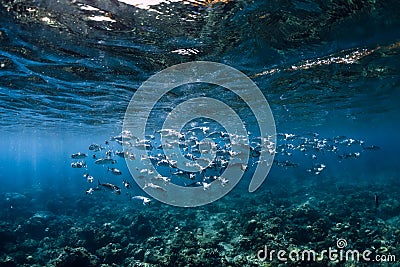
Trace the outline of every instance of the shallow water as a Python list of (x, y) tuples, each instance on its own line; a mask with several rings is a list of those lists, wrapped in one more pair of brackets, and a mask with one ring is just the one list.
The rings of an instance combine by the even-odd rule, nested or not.
[[(9, 266), (55, 265), (62, 266), (68, 264), (137, 266), (148, 263), (160, 266), (264, 266), (255, 255), (265, 244), (272, 248), (323, 249), (336, 245), (336, 239), (345, 238), (353, 249), (371, 249), (374, 253), (400, 255), (398, 230), (400, 205), (398, 201), (400, 167), (398, 166), (400, 102), (400, 22), (398, 1), (251, 1), (171, 1), (148, 5), (133, 1), (44, 1), (1, 1), (0, 6), (0, 148), (0, 190), (1, 220), (0, 265)], [(226, 64), (241, 71), (253, 80), (267, 99), (275, 120), (277, 137), (275, 161), (263, 185), (252, 195), (247, 190), (257, 159), (252, 158), (241, 182), (228, 195), (214, 203), (198, 208), (176, 208), (154, 200), (149, 207), (128, 198), (134, 195), (146, 195), (133, 180), (123, 159), (118, 157), (114, 167), (122, 171), (122, 177), (111, 174), (107, 167), (94, 163), (93, 154), (100, 158), (111, 148), (113, 152), (123, 149), (111, 138), (121, 133), (125, 112), (129, 102), (142, 83), (157, 72), (176, 64), (195, 60), (210, 61)], [(233, 108), (245, 123), (250, 139), (257, 136), (257, 121), (246, 104), (233, 93), (218, 86), (180, 86), (163, 97), (151, 113), (148, 133), (153, 133), (176, 106), (194, 97), (213, 97)], [(116, 183), (123, 190), (121, 195), (105, 192), (84, 193), (88, 188), (97, 186), (98, 181)], [(78, 152), (88, 153), (87, 168), (71, 169), (71, 155)], [(87, 148), (94, 142), (106, 148), (96, 153)], [(83, 175), (87, 171), (97, 179), (90, 185)], [(122, 179), (130, 181), (131, 189), (123, 188)], [(73, 254), (84, 263), (73, 261)], [(275, 258), (273, 264), (281, 263)], [(345, 261), (337, 264), (347, 266)]]

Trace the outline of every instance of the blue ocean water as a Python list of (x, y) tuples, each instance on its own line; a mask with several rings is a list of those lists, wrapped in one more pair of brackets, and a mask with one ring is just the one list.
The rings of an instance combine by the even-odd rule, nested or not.
[[(394, 230), (399, 224), (399, 159), (400, 143), (398, 138), (400, 113), (400, 30), (399, 3), (395, 1), (251, 1), (161, 1), (154, 3), (135, 1), (44, 1), (1, 1), (0, 6), (0, 198), (1, 204), (0, 221), (3, 226), (0, 259), (4, 266), (41, 266), (48, 264), (78, 266), (95, 266), (101, 263), (135, 266), (146, 262), (160, 266), (264, 266), (255, 260), (255, 252), (271, 239), (256, 239), (271, 230), (262, 216), (257, 214), (261, 208), (272, 221), (278, 208), (286, 209), (287, 218), (298, 216), (297, 225), (276, 230), (275, 236), (288, 236), (288, 243), (275, 243), (277, 247), (292, 244), (314, 248), (336, 244), (332, 237), (365, 236), (353, 230), (369, 223), (382, 222), (388, 230), (375, 230), (383, 243), (379, 245), (353, 240), (353, 246), (365, 247), (399, 255), (399, 232)], [(121, 133), (126, 109), (131, 98), (142, 83), (157, 72), (173, 65), (197, 60), (219, 62), (238, 69), (253, 80), (267, 99), (275, 120), (277, 137), (275, 161), (266, 180), (256, 193), (250, 194), (247, 190), (257, 159), (253, 159), (241, 182), (230, 194), (215, 203), (193, 210), (175, 208), (154, 200), (149, 207), (132, 202), (129, 198), (134, 195), (148, 196), (134, 182), (123, 158), (117, 157), (113, 167), (122, 171), (124, 178), (112, 175), (107, 166), (95, 164), (89, 146), (97, 143), (105, 148), (95, 155), (104, 158), (108, 149), (113, 152), (123, 149), (112, 139)], [(167, 114), (180, 103), (192, 97), (213, 96), (235, 109), (246, 123), (247, 131), (256, 134), (258, 125), (245, 103), (220, 88), (196, 88), (175, 88), (152, 113), (154, 122), (160, 124)], [(334, 230), (319, 228), (309, 221), (315, 219), (295, 213), (291, 207), (299, 206), (316, 197), (315, 208), (327, 224), (346, 223), (351, 214), (360, 212), (358, 224), (349, 221), (351, 231), (331, 235)], [(226, 220), (230, 219), (234, 226), (216, 225), (214, 231), (222, 233), (217, 240), (208, 243), (196, 236), (196, 252), (183, 252), (179, 245), (179, 230), (184, 240), (200, 227), (205, 231), (211, 220)], [(118, 228), (138, 222), (142, 219), (142, 215), (154, 223), (159, 216), (173, 229), (163, 224), (129, 231), (128, 242), (116, 234), (128, 235)], [(316, 240), (298, 236), (290, 241), (289, 229), (308, 226), (317, 227), (326, 239)], [(116, 236), (90, 240), (87, 233), (101, 227), (108, 220), (115, 226)], [(104, 192), (85, 193), (90, 187), (95, 188), (99, 180), (116, 184), (124, 190), (121, 195)], [(158, 238), (172, 241), (162, 243), (163, 257), (151, 258), (139, 249), (151, 251), (150, 245), (139, 248), (139, 244), (154, 244)], [(87, 153), (87, 168), (71, 168), (71, 155), (78, 152)], [(38, 211), (45, 211), (57, 216), (49, 226), (47, 219), (39, 222), (44, 228), (33, 225), (32, 221)], [(58, 254), (73, 255), (79, 249), (84, 263), (63, 261)], [(77, 231), (77, 240), (57, 239), (58, 234), (69, 235), (70, 227), (83, 228), (82, 232)], [(107, 250), (109, 242), (125, 248), (117, 257)], [(251, 219), (263, 221), (264, 225), (243, 234), (240, 229), (250, 229)], [(191, 223), (180, 217), (192, 216), (197, 212), (207, 214)], [(357, 203), (342, 215), (343, 200)], [(246, 246), (237, 240), (240, 235), (248, 235), (251, 245)], [(50, 249), (41, 244), (47, 235), (55, 247)], [(379, 212), (372, 216), (358, 210), (373, 209), (375, 204)], [(82, 176), (88, 172), (96, 178), (92, 185)], [(25, 243), (27, 237), (42, 250), (37, 251)], [(122, 178), (130, 182), (130, 190), (123, 188)], [(48, 230), (41, 235), (30, 237), (31, 232)], [(238, 255), (244, 258), (249, 255), (253, 260), (237, 260)], [(67, 228), (56, 228), (57, 219)], [(89, 261), (85, 252), (96, 258)], [(323, 212), (338, 214), (330, 217)], [(373, 197), (379, 194), (379, 204)], [(176, 251), (181, 251), (183, 256), (176, 256)], [(331, 151), (334, 145), (340, 150)], [(173, 238), (171, 229), (177, 233)]]

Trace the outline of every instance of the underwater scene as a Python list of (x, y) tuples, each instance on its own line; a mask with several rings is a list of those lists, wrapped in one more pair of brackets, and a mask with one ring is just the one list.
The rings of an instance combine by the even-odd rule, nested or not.
[(136, 266), (232, 266), (400, 266), (400, 2), (395, 0), (24, 0), (1, 0), (0, 9), (0, 266)]

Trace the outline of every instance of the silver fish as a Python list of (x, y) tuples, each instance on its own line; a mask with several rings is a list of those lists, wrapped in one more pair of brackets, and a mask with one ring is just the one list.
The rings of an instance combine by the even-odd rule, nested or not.
[(95, 188), (90, 188), (86, 190), (86, 195), (91, 194), (95, 191), (100, 191), (101, 189), (97, 187)]
[(108, 171), (111, 171), (112, 174), (117, 175), (122, 175), (122, 173), (119, 169), (113, 168), (108, 168)]
[(95, 162), (95, 164), (99, 164), (103, 165), (110, 164), (115, 164), (116, 162), (117, 161), (110, 158), (99, 158), (101, 159), (97, 159)]
[(121, 189), (117, 186), (113, 184), (109, 183), (101, 183), (99, 180), (98, 183), (98, 187), (102, 186), (103, 187), (107, 189), (112, 190), (113, 193), (120, 195), (121, 193)]
[(94, 177), (86, 173), (82, 176), (85, 178), (86, 178), (88, 183), (93, 183), (94, 179)]
[(122, 181), (124, 182), (122, 182), (124, 186), (126, 189), (130, 189), (130, 183), (128, 181), (124, 180)]
[(87, 166), (85, 162), (84, 161), (81, 161), (77, 162), (72, 162), (71, 165), (72, 168), (86, 168)]
[(104, 148), (97, 144), (92, 144), (89, 146), (89, 150), (91, 150), (95, 152), (99, 151), (103, 149)]
[(71, 158), (76, 159), (82, 159), (87, 157), (87, 154), (79, 152), (74, 154), (73, 155), (72, 153)]

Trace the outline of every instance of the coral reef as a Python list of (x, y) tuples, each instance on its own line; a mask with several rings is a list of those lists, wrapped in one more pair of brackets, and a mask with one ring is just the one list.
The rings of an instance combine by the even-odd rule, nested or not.
[[(400, 255), (400, 250), (397, 245), (400, 241), (400, 219), (398, 215), (399, 203), (394, 192), (398, 191), (398, 185), (394, 184), (391, 191), (387, 191), (385, 186), (375, 186), (373, 190), (382, 196), (380, 206), (375, 206), (373, 195), (367, 186), (355, 185), (350, 189), (337, 187), (334, 191), (317, 183), (312, 187), (274, 187), (272, 192), (261, 190), (251, 194), (239, 196), (235, 190), (222, 200), (196, 209), (186, 209), (173, 207), (156, 202), (150, 206), (137, 205), (121, 202), (116, 198), (110, 198), (101, 202), (94, 199), (87, 200), (92, 206), (84, 213), (66, 206), (82, 203), (84, 196), (74, 197), (65, 202), (59, 202), (58, 213), (40, 210), (35, 211), (35, 206), (18, 207), (24, 216), (16, 214), (12, 217), (4, 211), (0, 214), (1, 218), (0, 245), (0, 266), (178, 266), (299, 266), (305, 263), (298, 259), (284, 263), (275, 257), (265, 260), (259, 259), (256, 254), (266, 246), (273, 251), (281, 249), (300, 252), (308, 249), (318, 251), (336, 247), (338, 238), (346, 240), (350, 249), (371, 250), (374, 255)], [(330, 261), (327, 257), (313, 263), (313, 266), (352, 266), (353, 261)], [(63, 209), (71, 210), (70, 214), (60, 214)]]

